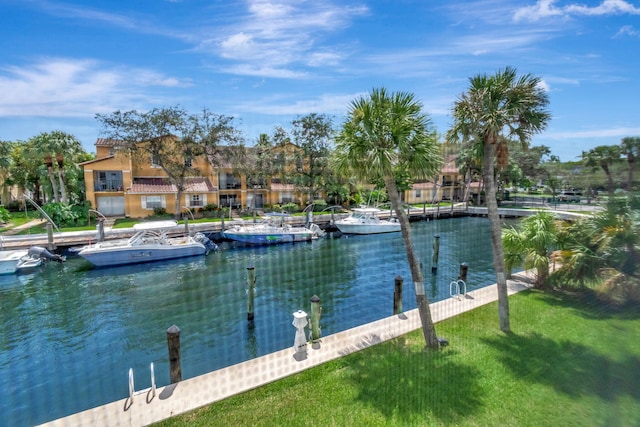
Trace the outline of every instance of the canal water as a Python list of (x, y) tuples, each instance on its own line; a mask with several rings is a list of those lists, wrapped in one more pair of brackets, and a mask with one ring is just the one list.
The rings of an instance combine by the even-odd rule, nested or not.
[[(309, 312), (311, 296), (320, 296), (322, 308), (321, 328), (324, 336), (392, 315), (394, 282), (396, 275), (405, 278), (403, 308), (408, 311), (416, 305), (401, 234), (329, 237), (306, 243), (263, 247), (241, 247), (225, 243), (218, 252), (204, 257), (105, 269), (91, 269), (86, 261), (79, 258), (70, 259), (64, 264), (51, 263), (35, 273), (0, 277), (0, 313), (2, 324), (0, 339), (0, 411), (3, 425), (24, 426), (41, 423), (127, 397), (129, 368), (133, 368), (136, 390), (150, 387), (149, 364), (154, 362), (157, 386), (169, 384), (169, 374), (166, 329), (175, 324), (180, 328), (183, 380), (292, 346), (295, 333), (292, 313), (300, 309)], [(412, 223), (414, 245), (422, 263), (426, 288), (431, 302), (449, 298), (451, 280), (456, 279), (462, 262), (469, 264), (468, 291), (494, 283), (488, 219), (469, 217)], [(249, 329), (247, 319), (247, 267), (256, 267), (255, 327)], [(440, 249), (436, 275), (431, 273), (434, 235), (439, 235)]]

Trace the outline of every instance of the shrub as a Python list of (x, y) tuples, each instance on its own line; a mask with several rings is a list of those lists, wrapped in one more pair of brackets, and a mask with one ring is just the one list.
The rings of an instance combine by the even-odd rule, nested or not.
[(166, 216), (167, 212), (165, 208), (159, 207), (157, 207), (153, 209), (154, 214), (152, 215), (157, 216)]
[(0, 207), (0, 221), (1, 223), (5, 223), (9, 222), (11, 217), (7, 209), (1, 206)]
[[(69, 227), (76, 226), (80, 217), (78, 212), (85, 207), (79, 207), (76, 205), (70, 205), (58, 202), (59, 203), (49, 203), (42, 206), (43, 211), (45, 212), (58, 227)], [(86, 214), (83, 214), (84, 218), (86, 219)]]
[(313, 211), (316, 212), (320, 212), (326, 208), (327, 208), (328, 204), (325, 200), (320, 199), (318, 200), (314, 200), (313, 203)]
[(300, 209), (298, 205), (294, 203), (290, 202), (283, 205), (282, 206), (283, 211), (285, 211), (289, 213), (295, 213), (300, 211)]

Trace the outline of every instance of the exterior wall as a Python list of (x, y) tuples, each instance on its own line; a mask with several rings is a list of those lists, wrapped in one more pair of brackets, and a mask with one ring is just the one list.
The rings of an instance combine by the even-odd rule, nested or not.
[[(118, 156), (90, 161), (83, 164), (86, 196), (86, 199), (90, 202), (93, 209), (97, 209), (97, 196), (125, 196), (125, 190), (132, 185), (131, 165), (129, 161), (126, 157), (118, 155)], [(123, 187), (121, 191), (96, 191), (95, 172), (102, 171), (118, 171), (122, 172)], [(106, 147), (97, 147), (101, 149)]]

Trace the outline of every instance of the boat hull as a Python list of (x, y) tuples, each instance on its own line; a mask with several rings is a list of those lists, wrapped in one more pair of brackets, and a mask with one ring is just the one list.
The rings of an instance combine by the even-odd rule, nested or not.
[(20, 259), (29, 252), (26, 250), (14, 250), (12, 251), (0, 251), (0, 275), (8, 274), (12, 274), (16, 273)]
[(196, 243), (191, 243), (178, 246), (166, 245), (150, 245), (139, 247), (119, 247), (107, 248), (98, 246), (86, 247), (77, 254), (96, 267), (104, 267), (151, 262), (180, 258), (203, 255), (208, 251), (203, 245)]
[(335, 225), (343, 234), (359, 234), (363, 235), (370, 234), (379, 234), (386, 233), (402, 231), (399, 223), (383, 224), (356, 224), (340, 223), (336, 222)]
[(313, 237), (313, 232), (291, 233), (253, 233), (238, 231), (229, 231), (224, 233), (224, 237), (228, 239), (244, 243), (258, 245), (264, 245), (284, 243), (291, 243), (307, 241), (311, 240)]

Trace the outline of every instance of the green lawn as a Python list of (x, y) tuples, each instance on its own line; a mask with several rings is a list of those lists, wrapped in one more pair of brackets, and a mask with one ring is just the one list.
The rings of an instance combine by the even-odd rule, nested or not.
[(491, 304), (437, 324), (438, 335), (449, 339), (450, 345), (437, 352), (425, 351), (420, 331), (384, 343), (186, 414), (163, 421), (160, 426), (504, 426), (640, 426), (640, 307), (614, 309), (584, 297), (529, 291), (510, 297), (513, 335), (506, 336), (497, 330), (497, 304)]

